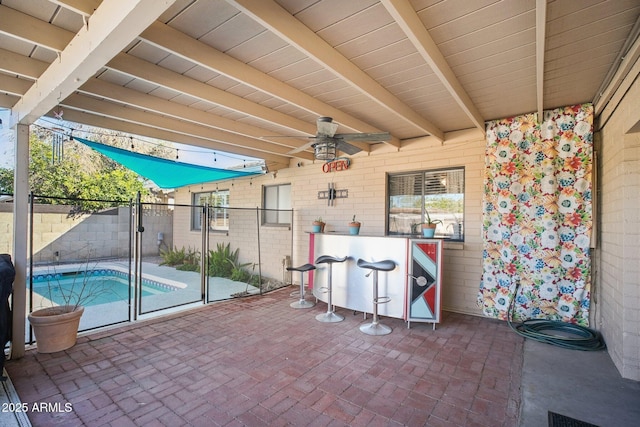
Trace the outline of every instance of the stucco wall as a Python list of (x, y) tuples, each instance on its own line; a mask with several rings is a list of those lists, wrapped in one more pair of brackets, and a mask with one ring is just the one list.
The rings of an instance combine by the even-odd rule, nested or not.
[[(128, 207), (114, 208), (97, 214), (70, 215), (71, 206), (55, 205), (35, 205), (33, 219), (33, 259), (34, 263), (58, 261), (79, 261), (86, 260), (90, 248), (92, 258), (127, 258), (129, 249), (130, 212)], [(172, 212), (164, 207), (152, 206), (144, 209), (144, 220), (145, 232), (143, 236), (142, 254), (146, 256), (158, 255), (157, 232), (164, 232), (165, 243), (171, 244), (172, 234)], [(0, 251), (11, 253), (12, 242), (13, 204), (3, 203), (0, 207), (0, 227), (8, 229), (6, 233), (0, 233)]]
[(228, 232), (213, 231), (209, 233), (209, 250), (215, 251), (218, 244), (226, 245), (228, 242), (232, 251), (238, 250), (239, 264), (250, 263), (244, 268), (257, 274), (260, 268), (263, 278), (285, 281), (288, 276), (284, 261), (286, 257), (290, 258), (292, 251), (292, 237), (290, 228), (284, 227), (259, 225), (261, 212), (256, 209), (261, 203), (261, 186), (257, 181), (263, 181), (261, 177), (257, 179), (237, 180), (213, 184), (205, 184), (187, 188), (178, 189), (175, 194), (177, 205), (174, 210), (174, 224), (175, 230), (174, 245), (175, 249), (188, 248), (200, 251), (202, 238), (201, 231), (192, 229), (191, 221), (192, 207), (187, 205), (192, 203), (192, 193), (212, 191), (217, 189), (230, 191), (229, 228)]
[[(640, 131), (631, 129), (640, 121), (640, 82), (636, 82), (624, 96), (604, 125), (601, 132), (600, 166), (600, 238), (597, 252), (596, 311), (596, 326), (602, 331), (611, 357), (623, 377), (640, 381)], [(640, 64), (636, 64), (635, 70), (640, 69)]]
[[(314, 219), (320, 215), (327, 224), (325, 231), (348, 232), (348, 223), (355, 214), (362, 223), (361, 234), (383, 234), (385, 225), (386, 187), (387, 173), (465, 166), (465, 242), (445, 244), (443, 287), (443, 309), (474, 314), (481, 314), (475, 303), (481, 272), (482, 245), (481, 236), (481, 211), (484, 163), (484, 135), (478, 131), (449, 136), (450, 140), (445, 144), (429, 140), (406, 143), (400, 152), (386, 149), (386, 153), (377, 151), (367, 155), (362, 153), (352, 157), (350, 169), (326, 174), (322, 172), (322, 162), (294, 162), (290, 168), (279, 170), (274, 178), (272, 173), (257, 178), (237, 180), (232, 183), (217, 183), (218, 189), (230, 189), (230, 206), (253, 208), (261, 205), (262, 186), (289, 183), (292, 187), (292, 196), (294, 213), (293, 232), (293, 265), (308, 262), (308, 232)], [(289, 250), (289, 230), (275, 227), (261, 227), (261, 240), (266, 242), (265, 229), (270, 233), (269, 250), (275, 257), (269, 268), (276, 277), (283, 274), (280, 260)], [(175, 243), (178, 248), (198, 245), (200, 236), (197, 232), (182, 232), (190, 228), (188, 213), (176, 210), (175, 218), (176, 232)], [(326, 190), (331, 181), (337, 190), (348, 190), (348, 198), (335, 200), (334, 206), (327, 206), (327, 200), (318, 200), (318, 192)], [(215, 190), (217, 184), (209, 185), (178, 189), (176, 196), (176, 204), (190, 204), (191, 192)], [(232, 224), (229, 238), (234, 233)]]

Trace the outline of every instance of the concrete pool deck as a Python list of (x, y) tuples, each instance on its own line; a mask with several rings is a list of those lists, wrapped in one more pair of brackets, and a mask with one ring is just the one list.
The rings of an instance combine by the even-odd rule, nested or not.
[[(199, 272), (182, 271), (170, 266), (164, 266), (149, 262), (142, 262), (142, 278), (165, 283), (177, 290), (143, 297), (138, 312), (138, 319), (144, 319), (157, 316), (159, 311), (173, 307), (194, 304), (202, 304), (201, 280)], [(129, 305), (127, 300), (103, 304), (86, 306), (80, 324), (80, 331), (92, 329), (124, 322), (134, 318), (133, 307)], [(129, 265), (126, 260), (120, 261), (109, 260), (89, 263), (77, 263), (49, 266), (39, 266), (34, 269), (34, 276), (39, 275), (88, 270), (114, 270), (125, 273), (129, 273)], [(254, 286), (220, 277), (209, 277), (208, 296), (208, 302), (219, 301), (233, 298), (233, 295), (246, 292), (250, 294), (257, 294), (261, 291)], [(34, 310), (55, 305), (49, 300), (34, 292), (33, 306)], [(27, 321), (27, 339), (29, 332), (29, 326)]]

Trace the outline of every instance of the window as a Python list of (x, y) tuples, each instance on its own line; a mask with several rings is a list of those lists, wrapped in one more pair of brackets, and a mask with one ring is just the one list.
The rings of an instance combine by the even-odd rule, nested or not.
[(422, 171), (398, 174), (389, 174), (388, 179), (388, 193), (389, 197), (387, 234), (413, 234), (421, 232), (417, 225), (426, 221), (428, 216), (433, 221), (441, 221), (436, 230), (436, 237), (447, 238), (458, 241), (464, 241), (464, 168)]
[[(229, 213), (227, 208), (229, 207), (229, 190), (218, 190), (210, 192), (193, 193), (193, 205), (200, 206), (209, 205), (209, 230), (216, 231), (225, 231), (229, 230)], [(192, 207), (192, 230), (201, 230), (201, 223), (202, 209), (198, 207)]]
[(280, 184), (282, 185), (264, 186), (263, 189), (263, 205), (264, 209), (262, 218), (263, 224), (284, 225), (291, 225), (291, 184)]

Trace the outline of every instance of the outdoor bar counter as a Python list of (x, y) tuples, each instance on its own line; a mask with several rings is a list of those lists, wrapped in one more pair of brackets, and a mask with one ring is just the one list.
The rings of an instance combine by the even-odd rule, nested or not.
[[(442, 258), (442, 240), (404, 236), (387, 236), (355, 235), (332, 233), (310, 233), (309, 262), (313, 263), (319, 256), (328, 255), (348, 258), (345, 262), (332, 264), (332, 301), (334, 306), (360, 312), (371, 313), (373, 309), (373, 279), (369, 269), (360, 268), (356, 264), (359, 258), (372, 262), (391, 260), (395, 262), (396, 268), (389, 272), (379, 271), (378, 286), (378, 297), (390, 297), (390, 302), (378, 305), (378, 315), (404, 319), (408, 322), (416, 321), (437, 324), (440, 320), (440, 305)], [(315, 297), (326, 303), (328, 298), (323, 288), (328, 284), (328, 265), (319, 263), (316, 270), (310, 274), (309, 283)]]

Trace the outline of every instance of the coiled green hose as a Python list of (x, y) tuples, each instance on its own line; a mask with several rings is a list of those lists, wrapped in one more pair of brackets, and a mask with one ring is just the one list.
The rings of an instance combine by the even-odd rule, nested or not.
[[(517, 325), (512, 323), (515, 306), (515, 301), (520, 285), (519, 280), (516, 285), (514, 296), (510, 303), (507, 321), (510, 328), (515, 332), (523, 337), (569, 349), (589, 351), (601, 350), (607, 348), (600, 333), (590, 328), (564, 322), (539, 319), (528, 319)], [(562, 335), (552, 333), (557, 332), (562, 333)]]

